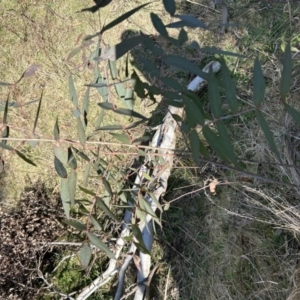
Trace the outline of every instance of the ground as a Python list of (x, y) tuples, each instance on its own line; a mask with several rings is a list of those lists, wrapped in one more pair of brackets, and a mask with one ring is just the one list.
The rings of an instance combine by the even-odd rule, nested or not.
[[(292, 40), (293, 78), (288, 101), (290, 105), (299, 110), (299, 90), (300, 12), (298, 4), (293, 1), (226, 1), (230, 25), (224, 34), (221, 29), (222, 17), (222, 6), (211, 6), (214, 1), (197, 0), (193, 1), (177, 1), (178, 12), (192, 14), (210, 26), (212, 30), (188, 29), (189, 39), (197, 41), (201, 48), (212, 46), (225, 50), (246, 55), (249, 59), (232, 56), (224, 56), (235, 82), (238, 98), (244, 112), (226, 120), (236, 153), (243, 158), (245, 170), (271, 179), (277, 183), (265, 182), (259, 177), (252, 177), (206, 163), (196, 168), (191, 158), (178, 156), (163, 201), (170, 202), (170, 207), (162, 216), (162, 229), (158, 228), (152, 254), (153, 266), (160, 264), (151, 282), (150, 296), (157, 299), (299, 299), (299, 216), (298, 203), (299, 189), (278, 184), (278, 182), (300, 185), (298, 170), (287, 166), (299, 162), (299, 129), (283, 110), (279, 100), (279, 89), (283, 52), (287, 41)], [(1, 207), (1, 233), (12, 234), (2, 221), (4, 215), (24, 219), (23, 213), (15, 213), (15, 209), (24, 209), (24, 197), (20, 196), (26, 188), (42, 181), (43, 190), (52, 195), (59, 193), (59, 180), (53, 164), (53, 128), (57, 117), (61, 136), (65, 139), (77, 140), (76, 121), (72, 113), (74, 108), (69, 95), (68, 75), (72, 72), (81, 107), (86, 90), (84, 85), (93, 82), (93, 72), (88, 68), (78, 67), (96, 44), (92, 44), (72, 58), (70, 54), (81, 42), (83, 37), (98, 31), (104, 24), (146, 1), (114, 1), (95, 14), (77, 12), (92, 2), (82, 4), (82, 1), (5, 1), (0, 2), (0, 40), (0, 82), (16, 82), (31, 64), (40, 66), (33, 76), (23, 78), (14, 90), (0, 85), (0, 100), (16, 101), (20, 107), (9, 109), (7, 122), (10, 126), (10, 137), (21, 140), (11, 140), (8, 144), (17, 148), (36, 163), (37, 167), (29, 165), (11, 152), (4, 150), (0, 154), (5, 163), (0, 179)], [(164, 12), (162, 1), (157, 1), (104, 34), (105, 43), (111, 45), (136, 34), (140, 30), (153, 36), (153, 40), (170, 54), (183, 55), (201, 67), (213, 59), (221, 60), (221, 56), (204, 50), (187, 52), (184, 47), (176, 47), (157, 34), (151, 23), (149, 12), (156, 12), (167, 25), (172, 19)], [(86, 272), (82, 268), (73, 248), (64, 246), (53, 255), (47, 272), (51, 273), (49, 280), (63, 294), (78, 291), (105, 269), (107, 260), (103, 256), (96, 257), (94, 266)], [(280, 166), (268, 145), (251, 108), (253, 95), (253, 61), (256, 56), (260, 59), (267, 87), (263, 111), (271, 127), (283, 161)], [(146, 57), (157, 65), (162, 73), (175, 78), (185, 86), (195, 75), (179, 71), (158, 60), (141, 45), (129, 53), (129, 71), (135, 69), (140, 78), (154, 85), (159, 83), (144, 71), (138, 57)], [(139, 162), (137, 152), (132, 153), (126, 147), (118, 148), (114, 136), (101, 132), (101, 141), (112, 143), (98, 148), (90, 143), (88, 150), (102, 153), (108, 163), (130, 167)], [(165, 106), (147, 99), (135, 101), (135, 110), (151, 118), (149, 124), (133, 129), (131, 133), (133, 139), (150, 132), (148, 127), (160, 124), (166, 110)], [(96, 89), (91, 89), (88, 131), (91, 135), (99, 124), (97, 103), (102, 100)], [(54, 292), (43, 288), (47, 285), (40, 279), (36, 280), (36, 272), (30, 283), (34, 289), (29, 299), (57, 299)], [(37, 102), (26, 105), (30, 101), (38, 99), (44, 91), (36, 132), (40, 138), (40, 144), (34, 148), (22, 141), (32, 137), (32, 130), (37, 110)], [(77, 180), (86, 181), (89, 187), (96, 187), (98, 179), (95, 173), (87, 179), (85, 160), (78, 160)], [(62, 229), (58, 226), (43, 241), (68, 239), (72, 241), (81, 241), (76, 234), (57, 235)], [(89, 299), (111, 299), (115, 286), (108, 284)], [(105, 114), (102, 125), (118, 124), (121, 120), (113, 114)], [(124, 76), (126, 57), (122, 57), (117, 63), (120, 77)], [(54, 200), (51, 214), (43, 218), (61, 217)], [(135, 265), (129, 270), (127, 287), (135, 280)], [(208, 112), (207, 91), (203, 90), (199, 96)], [(177, 148), (185, 150), (186, 145), (178, 132)], [(114, 225), (103, 221), (103, 225), (109, 233)], [(25, 270), (19, 283), (28, 284)], [(216, 192), (208, 188), (211, 182), (217, 182)], [(27, 268), (36, 270), (36, 261), (32, 260)], [(22, 289), (15, 294), (23, 299), (27, 299)], [(122, 106), (113, 90), (110, 97)], [(7, 267), (7, 263), (0, 263), (1, 275)], [(177, 37), (178, 29), (170, 29), (170, 35)], [(223, 112), (227, 115), (229, 111), (224, 101)], [(100, 141), (98, 132), (91, 141)], [(77, 199), (84, 199), (83, 194), (78, 191)], [(121, 121), (128, 124), (131, 120), (122, 117)], [(38, 204), (40, 194), (34, 193)], [(109, 72), (103, 67), (101, 73)]]

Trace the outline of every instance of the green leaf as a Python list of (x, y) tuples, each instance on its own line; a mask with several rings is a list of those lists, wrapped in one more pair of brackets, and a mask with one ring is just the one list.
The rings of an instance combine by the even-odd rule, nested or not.
[(68, 147), (68, 166), (69, 164), (70, 168), (75, 169), (77, 168), (77, 162), (75, 156), (73, 155), (72, 148), (70, 147)]
[(89, 105), (90, 89), (88, 86), (84, 97), (82, 108), (82, 111), (87, 113), (85, 114), (88, 114), (89, 109)]
[(10, 127), (8, 125), (4, 125), (2, 129), (2, 138), (3, 138), (2, 142), (3, 144), (7, 144), (7, 140), (5, 140), (9, 137)]
[(148, 38), (144, 40), (143, 43), (147, 49), (148, 49), (154, 54), (158, 56), (163, 56), (164, 54), (164, 50), (162, 48), (157, 46), (150, 38)]
[(78, 221), (70, 220), (63, 220), (62, 222), (70, 226), (71, 226), (76, 229), (80, 231), (85, 231), (86, 229), (86, 224), (84, 224)]
[(199, 137), (196, 130), (192, 130), (189, 135), (189, 139), (192, 153), (195, 164), (198, 164), (199, 162), (199, 156), (200, 142)]
[(145, 58), (140, 56), (138, 60), (143, 64), (145, 71), (149, 73), (151, 76), (160, 77), (160, 71), (157, 67), (157, 65), (151, 62)]
[(134, 236), (138, 242), (138, 244), (143, 248), (141, 248), (143, 253), (150, 255), (151, 255), (149, 251), (145, 245), (143, 239), (142, 233), (140, 229), (137, 225), (134, 224), (131, 226), (132, 232)]
[(37, 125), (37, 124), (39, 116), (41, 105), (43, 94), (43, 90), (41, 96), (42, 97), (40, 97), (37, 111), (35, 120), (33, 130), (34, 133)]
[(120, 82), (114, 84), (116, 92), (117, 92), (118, 96), (121, 101), (125, 102), (125, 94), (126, 92), (124, 84)]
[[(5, 104), (3, 119), (2, 123), (4, 124), (2, 125), (6, 125), (7, 121), (8, 113), (8, 109), (9, 97), (9, 93), (6, 101)], [(2, 137), (4, 137), (3, 134)]]
[(0, 81), (0, 86), (11, 86), (12, 84), (11, 83), (1, 82)]
[(55, 156), (54, 159), (54, 163), (55, 169), (58, 175), (62, 178), (67, 178), (68, 175), (66, 170), (61, 161)]
[(292, 107), (286, 103), (284, 104), (286, 111), (287, 109), (287, 111), (291, 116), (296, 123), (300, 126), (300, 113)]
[(82, 49), (80, 48), (82, 47), (77, 47), (73, 49), (69, 54), (67, 58), (67, 62), (68, 61), (75, 56), (80, 53)]
[(169, 35), (165, 27), (165, 26), (162, 21), (159, 17), (159, 16), (154, 13), (151, 12), (150, 15), (152, 23), (157, 32), (161, 35), (165, 37), (168, 37)]
[(68, 162), (68, 154), (62, 147), (55, 145), (54, 146), (54, 153), (57, 158), (64, 164), (67, 164)]
[(82, 146), (84, 146), (86, 142), (85, 130), (84, 129), (82, 122), (80, 118), (77, 118), (77, 132), (79, 140)]
[(6, 144), (7, 143), (0, 142), (0, 147), (10, 151), (13, 151), (16, 150), (12, 147)]
[(77, 108), (73, 110), (72, 113), (75, 118), (79, 118), (81, 114), (80, 110)]
[(264, 77), (259, 60), (256, 58), (254, 66), (254, 86), (253, 101), (255, 105), (258, 108), (260, 106), (264, 99), (265, 89), (265, 81)]
[(86, 186), (87, 186), (88, 182), (88, 178), (90, 173), (91, 168), (91, 164), (89, 162), (85, 167), (83, 182), (83, 185)]
[(167, 63), (176, 67), (184, 71), (186, 71), (194, 74), (197, 75), (206, 80), (208, 80), (208, 74), (204, 72), (198, 67), (193, 63), (187, 59), (183, 57), (174, 55), (167, 55), (163, 57), (163, 60)]
[(118, 108), (114, 109), (114, 107), (112, 103), (108, 103), (102, 102), (97, 104), (102, 108), (107, 110), (111, 110), (118, 114), (124, 115), (132, 117), (140, 118), (141, 119), (147, 120), (149, 119), (136, 112), (132, 110), (122, 108)]
[(83, 152), (72, 146), (73, 147), (71, 147), (74, 152), (79, 156), (85, 160), (89, 162), (90, 160), (88, 156), (83, 153)]
[(78, 99), (77, 94), (74, 83), (73, 79), (72, 74), (70, 74), (69, 79), (69, 90), (71, 98), (71, 100), (73, 104), (75, 107), (76, 109), (78, 106)]
[(113, 214), (107, 205), (98, 197), (96, 197), (97, 204), (100, 209), (108, 216), (117, 221), (119, 221), (117, 217)]
[(180, 108), (182, 108), (184, 105), (182, 101), (178, 101), (165, 98), (161, 101), (164, 101), (162, 102), (168, 105)]
[(212, 149), (216, 152), (217, 156), (221, 158), (223, 161), (228, 163), (230, 162), (223, 150), (223, 145), (222, 141), (219, 136), (216, 135), (209, 127), (205, 126), (203, 128), (203, 133), (205, 138), (209, 144)]
[(106, 190), (109, 194), (111, 196), (113, 196), (113, 193), (110, 185), (108, 181), (103, 177), (102, 178), (102, 182)]
[(114, 20), (108, 24), (104, 26), (100, 32), (100, 34), (104, 33), (106, 30), (110, 29), (127, 19), (135, 13), (144, 7), (148, 5), (153, 2), (150, 2), (143, 4), (127, 12)]
[(280, 93), (282, 101), (284, 101), (289, 91), (292, 78), (292, 57), (291, 52), (290, 43), (288, 43), (285, 49), (284, 55), (283, 58), (283, 68), (281, 74)]
[(73, 205), (75, 204), (75, 200), (76, 188), (77, 175), (75, 171), (76, 170), (71, 169), (71, 171), (69, 175), (67, 180), (68, 180), (69, 195), (71, 204)]
[(223, 65), (222, 72), (222, 76), (224, 84), (225, 93), (226, 95), (226, 99), (233, 114), (236, 114), (238, 111), (238, 102), (237, 100), (235, 87), (231, 78), (229, 70), (224, 60)]
[(70, 205), (71, 205), (70, 201), (68, 185), (68, 182), (66, 178), (62, 178), (61, 180), (61, 184), (60, 193), (64, 210), (66, 216), (68, 220), (70, 216)]
[(27, 140), (27, 143), (33, 148), (39, 144), (38, 138), (39, 140), (40, 138), (40, 136), (39, 135), (35, 133), (33, 138), (38, 140)]
[(234, 152), (233, 146), (232, 146), (229, 134), (228, 133), (225, 126), (224, 125), (221, 121), (217, 121), (216, 125), (218, 132), (223, 144), (223, 150), (228, 158), (233, 164), (236, 168), (240, 168), (239, 167), (236, 156)]
[(57, 142), (60, 138), (59, 135), (59, 133), (58, 118), (57, 116), (56, 121), (54, 127), (54, 137)]
[(143, 194), (139, 194), (138, 197), (140, 208), (146, 212), (154, 218), (158, 218), (157, 217), (155, 213), (149, 204), (146, 200), (142, 195)]
[[(200, 48), (200, 46), (198, 45), (200, 50), (203, 52), (205, 52), (219, 55), (230, 56), (242, 58), (247, 58), (247, 57), (241, 54), (236, 53), (229, 51), (222, 50), (215, 47), (206, 47)], [(195, 43), (194, 45), (196, 46)], [(196, 49), (198, 49), (197, 47)]]
[(218, 119), (221, 117), (222, 113), (221, 106), (221, 102), (220, 95), (217, 82), (214, 74), (211, 68), (209, 71), (208, 90), (208, 96), (210, 105), (212, 112), (214, 118)]
[(126, 134), (110, 133), (114, 138), (124, 144), (131, 144), (131, 140), (129, 138)]
[(87, 269), (89, 265), (91, 257), (92, 251), (91, 253), (91, 249), (88, 243), (83, 243), (80, 249), (79, 259), (80, 259), (81, 264), (83, 268), (83, 269)]
[(102, 231), (102, 227), (101, 226), (97, 220), (95, 215), (91, 215), (90, 217), (91, 221), (94, 226), (98, 231)]
[(107, 256), (112, 259), (116, 259), (115, 255), (109, 249), (104, 243), (97, 238), (94, 234), (87, 232), (87, 235), (91, 243), (93, 244), (101, 250), (106, 253)]
[(15, 149), (15, 153), (22, 159), (29, 164), (34, 165), (32, 166), (36, 166), (36, 165), (33, 161), (28, 158), (22, 153), (19, 151)]
[(78, 184), (79, 189), (85, 193), (92, 196), (96, 196), (96, 193), (93, 192), (88, 189), (85, 188), (79, 185)]
[(176, 7), (175, 0), (163, 0), (163, 3), (166, 11), (172, 16), (174, 15), (176, 11)]
[(203, 114), (199, 108), (195, 103), (194, 101), (184, 95), (183, 98), (183, 102), (185, 106), (185, 111), (187, 116), (187, 120), (191, 127), (195, 127), (196, 124), (204, 125), (205, 121)]
[(108, 64), (109, 62), (109, 66), (110, 70), (112, 79), (115, 80), (117, 77), (118, 72), (117, 71), (116, 62), (114, 61), (109, 61)]
[(263, 115), (261, 111), (257, 110), (256, 111), (256, 115), (260, 125), (261, 129), (262, 129), (272, 151), (275, 153), (279, 161), (282, 162), (281, 158), (274, 140), (273, 135)]
[(129, 38), (128, 38), (113, 46), (106, 49), (101, 53), (101, 57), (99, 57), (103, 60), (107, 60), (108, 59), (114, 61), (115, 61), (121, 57), (136, 46), (143, 42), (146, 38), (144, 35), (138, 35), (140, 36), (136, 36)]

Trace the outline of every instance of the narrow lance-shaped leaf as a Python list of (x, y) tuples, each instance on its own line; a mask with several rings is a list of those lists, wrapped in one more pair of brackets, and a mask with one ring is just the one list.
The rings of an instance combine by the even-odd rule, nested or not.
[(263, 115), (261, 111), (257, 110), (256, 111), (256, 115), (260, 125), (261, 129), (262, 129), (272, 151), (275, 153), (279, 161), (282, 162), (280, 155), (274, 140), (273, 135)]
[(70, 173), (67, 179), (68, 181), (69, 195), (71, 204), (74, 205), (75, 203), (76, 186), (77, 176), (76, 171), (73, 169), (71, 169)]
[(36, 164), (31, 160), (27, 157), (21, 152), (17, 150), (15, 150), (15, 153), (22, 159), (29, 164), (34, 165), (32, 166), (36, 166)]
[(78, 106), (78, 99), (77, 94), (74, 83), (73, 79), (72, 74), (70, 74), (69, 79), (69, 90), (71, 98), (71, 100), (73, 104), (75, 107), (76, 109)]
[(150, 255), (149, 251), (144, 243), (142, 233), (140, 229), (137, 225), (134, 224), (131, 226), (132, 232), (134, 236), (138, 242), (142, 247), (143, 251), (142, 252)]
[(80, 231), (85, 231), (86, 229), (86, 224), (84, 224), (78, 221), (72, 220), (63, 220), (62, 222), (70, 226), (71, 226), (76, 229)]
[(75, 169), (77, 168), (77, 162), (75, 156), (73, 155), (72, 148), (70, 147), (68, 147), (68, 166), (69, 164), (70, 168)]
[(56, 120), (54, 127), (54, 137), (57, 142), (60, 138), (59, 133), (60, 133), (59, 130), (58, 119), (57, 117)]
[(43, 90), (41, 96), (42, 97), (40, 97), (37, 111), (35, 120), (33, 129), (33, 133), (34, 133), (36, 128), (40, 112), (41, 105), (43, 94)]
[(265, 93), (265, 81), (261, 66), (259, 60), (256, 58), (254, 66), (254, 76), (253, 80), (254, 82), (254, 86), (253, 101), (256, 107), (258, 108), (261, 104), (263, 101)]
[(113, 252), (111, 252), (109, 248), (93, 234), (88, 232), (87, 231), (87, 235), (91, 243), (93, 244), (101, 250), (104, 251), (109, 258), (116, 259), (116, 258)]
[(102, 227), (101, 226), (96, 218), (96, 217), (95, 215), (91, 215), (90, 217), (91, 221), (95, 228), (96, 229), (99, 231), (102, 231)]
[(131, 144), (131, 140), (129, 138), (126, 134), (110, 133), (114, 138), (124, 144)]
[(90, 160), (88, 156), (81, 151), (76, 148), (72, 146), (73, 147), (71, 147), (76, 154), (85, 160), (89, 162)]
[(90, 191), (90, 190), (79, 185), (80, 186), (78, 186), (80, 190), (87, 194), (92, 196), (96, 196), (96, 193), (92, 191)]
[(58, 175), (62, 178), (67, 178), (68, 175), (66, 170), (65, 168), (59, 159), (55, 156), (54, 159), (54, 163), (55, 169)]
[(132, 15), (144, 7), (150, 4), (152, 2), (148, 2), (148, 3), (143, 4), (127, 12), (114, 20), (108, 24), (104, 26), (100, 32), (100, 34), (104, 33), (106, 30), (110, 29), (115, 26), (122, 22), (123, 21), (127, 19)]
[(189, 135), (189, 139), (192, 153), (195, 164), (198, 164), (199, 162), (199, 156), (200, 142), (199, 137), (196, 130), (192, 130)]
[(109, 194), (111, 196), (113, 196), (113, 193), (110, 185), (108, 181), (103, 177), (102, 178), (102, 182), (106, 190)]
[[(9, 93), (5, 105), (3, 119), (3, 121), (2, 121), (4, 129), (2, 131), (2, 138), (8, 138), (9, 136), (9, 126), (7, 125), (8, 109), (9, 97)], [(2, 141), (5, 145), (7, 142), (7, 140), (2, 140)]]
[(86, 142), (85, 130), (84, 130), (82, 122), (80, 118), (75, 119), (77, 120), (77, 132), (79, 140), (81, 144), (82, 145), (84, 146)]
[(113, 214), (107, 205), (98, 197), (96, 197), (97, 204), (100, 209), (108, 216), (117, 221), (119, 221), (117, 217)]
[(0, 142), (0, 147), (7, 150), (12, 151), (16, 150), (12, 147), (6, 144), (7, 143)]
[(208, 89), (208, 93), (209, 101), (211, 108), (213, 116), (213, 117), (217, 119), (221, 117), (222, 113), (221, 106), (221, 102), (220, 95), (216, 79), (212, 69), (210, 69), (209, 72)]
[(79, 259), (80, 259), (81, 264), (83, 268), (83, 269), (87, 269), (87, 268), (89, 265), (91, 257), (91, 249), (89, 244), (84, 242), (80, 249)]
[(291, 52), (290, 43), (288, 43), (285, 49), (284, 55), (283, 58), (283, 68), (281, 74), (280, 93), (282, 102), (283, 101), (285, 101), (285, 99), (289, 91), (292, 78), (292, 57)]
[(62, 201), (64, 211), (67, 218), (68, 220), (70, 217), (70, 204), (71, 206), (69, 194), (68, 183), (66, 178), (62, 178), (61, 180), (61, 184), (60, 193)]
[(235, 87), (231, 78), (229, 70), (224, 60), (223, 65), (222, 72), (222, 76), (224, 84), (224, 86), (226, 97), (226, 101), (227, 101), (232, 112), (234, 114), (238, 112), (238, 102), (237, 100)]
[(289, 114), (290, 114), (293, 119), (298, 125), (299, 127), (300, 125), (300, 112), (299, 112), (292, 107), (286, 103), (284, 104), (285, 108)]
[(134, 117), (142, 119), (147, 120), (147, 118), (140, 114), (132, 110), (121, 108), (116, 108), (111, 104), (113, 103), (98, 103), (98, 105), (102, 108), (107, 110), (111, 110), (118, 114), (124, 115), (132, 117)]

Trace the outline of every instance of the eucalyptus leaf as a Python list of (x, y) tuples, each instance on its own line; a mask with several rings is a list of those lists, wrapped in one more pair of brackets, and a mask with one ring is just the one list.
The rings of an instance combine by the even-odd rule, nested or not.
[(106, 253), (107, 256), (112, 259), (116, 259), (116, 258), (113, 252), (111, 252), (109, 248), (99, 239), (93, 234), (88, 232), (87, 231), (87, 235), (91, 243), (93, 244), (101, 250)]
[(87, 269), (89, 265), (91, 258), (91, 254), (92, 254), (90, 246), (88, 243), (83, 243), (80, 249), (79, 259), (80, 259), (81, 264), (83, 268), (83, 269)]

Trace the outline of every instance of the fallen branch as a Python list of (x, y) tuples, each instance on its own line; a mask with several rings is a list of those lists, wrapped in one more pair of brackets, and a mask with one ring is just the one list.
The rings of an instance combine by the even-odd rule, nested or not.
[[(149, 148), (153, 147), (160, 150), (161, 156), (163, 159), (163, 164), (156, 166), (153, 171), (152, 178), (154, 178), (160, 183), (158, 188), (153, 191), (153, 194), (158, 201), (162, 194), (166, 192), (168, 179), (170, 175), (173, 164), (173, 159), (176, 141), (176, 136), (175, 132), (178, 124), (171, 115), (175, 114), (182, 115), (182, 108), (169, 106), (168, 112), (165, 118), (163, 124), (159, 126), (152, 140)], [(126, 269), (127, 269), (136, 250), (136, 246), (132, 243), (124, 261), (120, 268), (116, 268), (117, 259), (119, 258), (126, 243), (125, 238), (129, 236), (130, 232), (130, 227), (132, 216), (131, 210), (127, 209), (124, 216), (121, 233), (116, 242), (115, 251), (115, 255), (116, 259), (110, 259), (108, 268), (102, 275), (97, 278), (78, 295), (77, 300), (85, 300), (99, 288), (111, 280), (116, 273), (119, 273), (118, 288), (114, 300), (119, 300), (122, 295)], [(135, 300), (143, 300), (146, 292), (147, 280), (150, 272), (151, 262), (151, 257), (147, 254), (140, 252), (140, 267), (138, 272), (137, 281), (138, 286), (135, 295)], [(139, 226), (143, 236), (143, 240), (145, 245), (150, 252), (152, 248), (154, 231), (153, 222), (153, 218), (148, 214), (146, 217), (146, 222)], [(136, 196), (143, 181), (143, 174), (147, 173), (148, 169), (144, 163), (138, 173), (134, 183), (132, 195)], [(200, 91), (208, 83), (198, 75), (188, 86), (189, 90), (196, 92)], [(221, 67), (220, 63), (216, 62), (211, 62), (202, 70), (207, 73), (211, 67), (214, 73), (219, 71)], [(149, 204), (155, 213), (157, 207), (152, 198), (146, 195), (145, 199)], [(151, 163), (151, 154), (145, 159)], [(130, 207), (135, 204), (129, 203)]]

